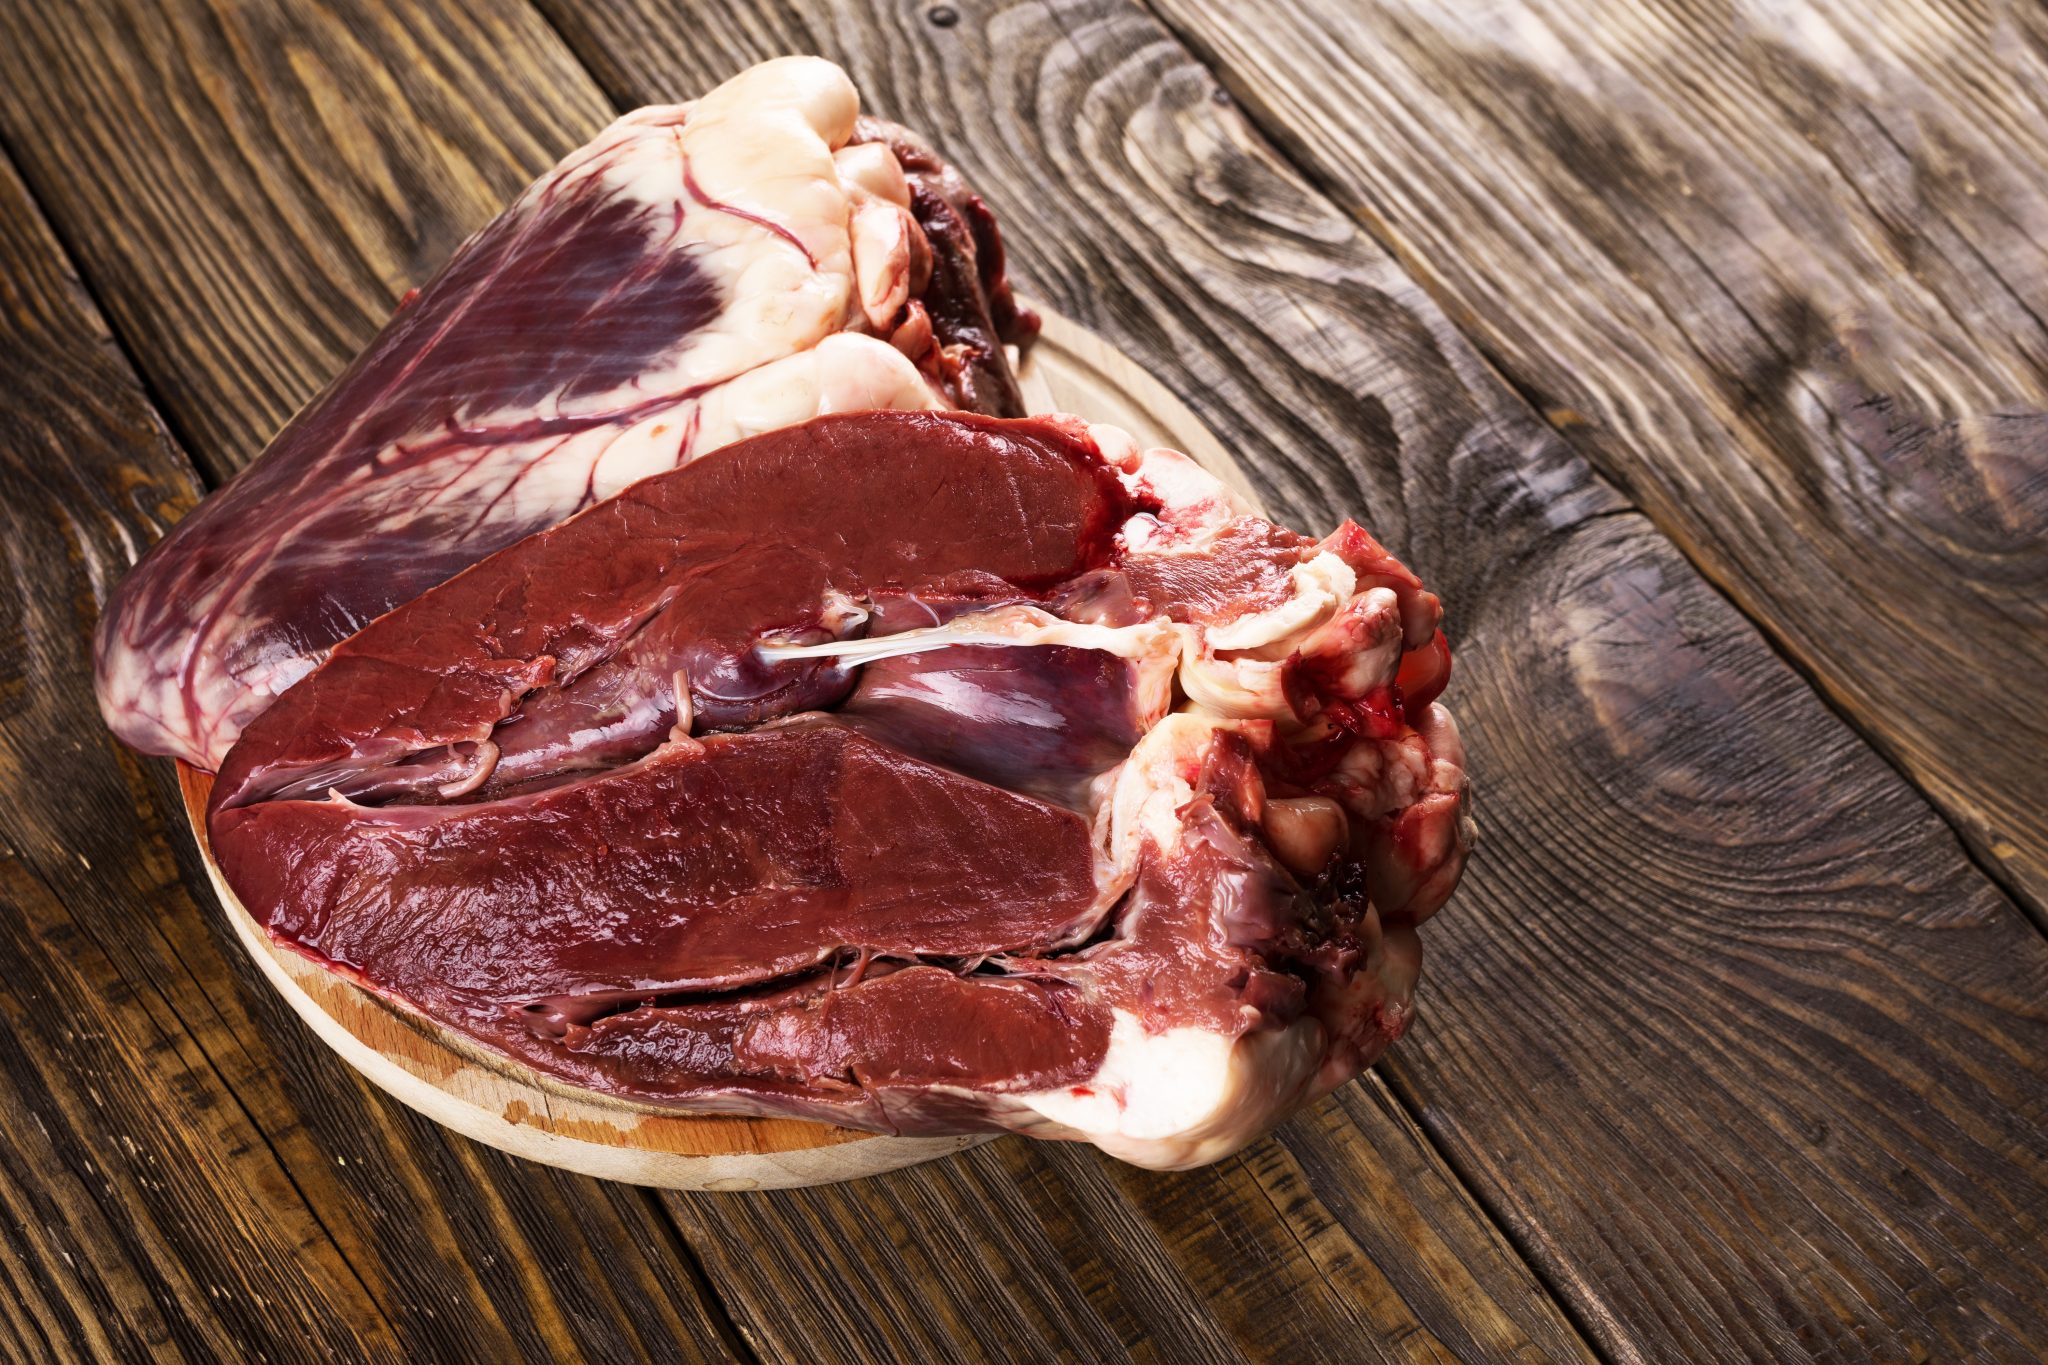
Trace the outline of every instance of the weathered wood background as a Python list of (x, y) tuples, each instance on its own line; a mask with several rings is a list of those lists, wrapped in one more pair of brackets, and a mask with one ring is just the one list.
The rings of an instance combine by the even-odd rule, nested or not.
[[(683, 0), (0, 0), (0, 774), (0, 1349), (15, 1358), (307, 1358), (2040, 1360), (2048, 1341), (2048, 380), (2048, 19), (2027, 5), (1703, 0), (969, 1)], [(694, 94), (751, 60), (795, 50), (844, 62), (874, 108), (929, 131), (1002, 212), (1026, 286), (1149, 366), (1234, 446), (1275, 508), (1315, 526), (1355, 513), (1405, 554), (1448, 601), (1486, 842), (1457, 900), (1432, 926), (1422, 1022), (1383, 1067), (1232, 1162), (1173, 1177), (1019, 1139), (859, 1185), (764, 1197), (655, 1195), (526, 1166), (445, 1134), (367, 1089), (274, 1000), (209, 906), (164, 763), (137, 761), (97, 727), (86, 677), (89, 628), (113, 578), (347, 361), (398, 300), (525, 182), (625, 106)]]

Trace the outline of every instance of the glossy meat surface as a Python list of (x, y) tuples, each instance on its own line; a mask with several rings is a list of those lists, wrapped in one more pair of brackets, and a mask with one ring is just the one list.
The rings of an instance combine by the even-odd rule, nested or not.
[(1085, 1140), (1147, 1165), (1195, 1165), (1235, 1150), (1302, 1102), (1354, 1076), (1407, 1027), (1422, 922), (1450, 894), (1469, 842), (1462, 751), (1437, 695), (1449, 672), (1434, 597), (1355, 525), (1317, 541), (1256, 518), (1185, 458), (1075, 420), (879, 412), (828, 417), (754, 438), (642, 483), (488, 559), (361, 630), (250, 725), (223, 765), (209, 817), (214, 853), (237, 896), (274, 938), (565, 1083), (712, 1112), (795, 1114), (901, 1133), (1002, 1128)]
[(223, 812), (215, 823), (240, 895), (278, 934), (433, 1008), (456, 1010), (486, 1028), (492, 1014), (558, 998), (633, 997), (756, 985), (820, 966), (845, 948), (894, 956), (966, 958), (1086, 937), (1106, 909), (1095, 882), (1089, 829), (1080, 816), (935, 768), (836, 725), (799, 723), (669, 745), (632, 766), (511, 799), (425, 807), (358, 808), (339, 801), (273, 801)]
[(1026, 340), (1035, 324), (1010, 298), (992, 219), (960, 178), (903, 129), (859, 117), (856, 91), (837, 67), (815, 58), (785, 58), (748, 70), (693, 103), (629, 113), (527, 190), (407, 301), (357, 361), (289, 424), (249, 469), (179, 525), (122, 583), (100, 625), (95, 680), (108, 724), (131, 745), (215, 769), (243, 726), (355, 630), (484, 557), (658, 472), (744, 437), (832, 411), (960, 406), (1011, 416), (1022, 411), (1002, 344)]
[[(853, 679), (826, 659), (764, 665), (755, 648), (765, 635), (823, 641), (861, 621), (844, 607), (874, 591), (960, 594), (991, 603), (1011, 601), (1105, 563), (1133, 501), (1085, 439), (1054, 423), (910, 413), (835, 415), (743, 444), (628, 491), (512, 548), (355, 634), (291, 695), (291, 705), (253, 723), (220, 771), (215, 800), (234, 805), (289, 784), (350, 792), (352, 780), (433, 748), (496, 741), (499, 766), (535, 717), (556, 717), (597, 679), (608, 696), (656, 697), (645, 708), (613, 707), (615, 758), (636, 756), (668, 736), (686, 694), (693, 718), (710, 725), (758, 723), (839, 699)], [(465, 761), (436, 774), (452, 783)]]

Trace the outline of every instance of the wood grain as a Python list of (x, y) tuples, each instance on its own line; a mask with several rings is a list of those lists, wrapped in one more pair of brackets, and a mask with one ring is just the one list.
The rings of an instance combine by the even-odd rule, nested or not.
[(1484, 10), (1421, 0), (1273, 8), (1210, 0), (1156, 0), (1157, 8), (1217, 61), (1232, 92), (1417, 274), (1511, 379), (1785, 648), (1830, 698), (1950, 815), (1983, 861), (2048, 924), (2048, 453), (2048, 128), (2041, 10), (1923, 0), (1802, 0), (1797, 4), (1504, 0)]
[[(610, 116), (600, 97), (532, 14), (506, 5), (212, 7), (182, 3), (9, 13), (0, 132), (34, 164), (36, 183), (172, 420), (213, 472), (234, 469), (369, 336), (396, 298), (530, 175)], [(1203, 1235), (1213, 1216), (1196, 1203), (1176, 1203), (1171, 1223), (1133, 1201), (1160, 1196), (1101, 1174), (1072, 1193), (1050, 1155), (1016, 1156), (1037, 1171), (1036, 1215), (1022, 1213), (1012, 1186), (907, 1171), (849, 1189), (774, 1196), (818, 1219), (787, 1245), (731, 1241), (753, 1216), (715, 1196), (670, 1198), (682, 1278), (700, 1258), (745, 1336), (726, 1342), (805, 1360), (827, 1339), (857, 1358), (883, 1352), (862, 1322), (885, 1312), (902, 1340), (933, 1341), (931, 1322), (953, 1324), (952, 1356), (1006, 1343), (1024, 1358), (1083, 1353), (1069, 1341), (1170, 1360), (1207, 1341), (1210, 1355), (1257, 1354), (1270, 1326), (1248, 1310), (1311, 1283), (1297, 1331), (1321, 1339), (1325, 1354), (1454, 1353), (1466, 1359), (1584, 1357), (1574, 1330), (1405, 1115), (1384, 1104), (1330, 1170), (1354, 1172), (1357, 1183), (1318, 1199), (1280, 1171), (1263, 1185), (1241, 1164), (1202, 1179), (1229, 1190), (1232, 1225), (1224, 1242)], [(465, 1265), (444, 1270), (457, 1284), (483, 1279), (499, 1312), (537, 1289), (595, 1294), (574, 1323), (613, 1355), (635, 1311), (604, 1271), (585, 1281), (590, 1253), (574, 1233), (583, 1220), (641, 1251), (619, 1274), (661, 1274), (660, 1237), (609, 1229), (601, 1216), (564, 1208), (559, 1246), (535, 1236), (534, 1190), (568, 1201), (588, 1186), (574, 1178), (516, 1174), (509, 1159), (420, 1132), (425, 1123), (364, 1093), (273, 1005), (262, 1021), (324, 1143), (369, 1124), (379, 1140), (347, 1145), (346, 1178), (378, 1182), (390, 1162), (404, 1194), (379, 1202), (378, 1250), (407, 1235)], [(390, 1304), (403, 1316), (447, 1302), (424, 1255), (396, 1255)], [(687, 1290), (644, 1297), (644, 1346), (695, 1305)], [(1393, 1324), (1380, 1346), (1346, 1304), (1379, 1276), (1374, 1321)], [(1239, 1289), (1220, 1322), (1186, 1289), (1192, 1278)], [(992, 1271), (907, 1255), (900, 1247), (966, 1247)], [(1427, 1227), (1435, 1274), (1408, 1265), (1408, 1238)], [(538, 1309), (523, 1341), (559, 1341), (562, 1323)], [(861, 1241), (846, 1230), (894, 1217), (892, 1242)], [(694, 89), (729, 75), (736, 63), (695, 68)], [(204, 868), (183, 848), (185, 885), (204, 886)], [(1325, 1251), (1320, 1261), (1298, 1250), (1305, 1237)]]
[[(2047, 1211), (2048, 945), (1968, 860), (1936, 812), (1846, 726), (1655, 529), (1502, 383), (1409, 277), (1266, 145), (1196, 61), (1144, 13), (1105, 0), (960, 6), (946, 25), (920, 7), (869, 13), (820, 3), (729, 6), (714, 16), (652, 0), (594, 8), (544, 0), (551, 17), (620, 102), (676, 96), (747, 60), (782, 50), (818, 50), (847, 63), (873, 107), (931, 131), (995, 202), (1028, 285), (1150, 366), (1236, 448), (1270, 502), (1310, 525), (1352, 512), (1399, 546), (1447, 602), (1461, 669), (1448, 698), (1467, 726), (1485, 835), (1466, 887), (1432, 926), (1420, 1029), (1382, 1064), (1389, 1081), (1613, 1358), (2037, 1358), (2048, 1345), (2048, 1272), (2033, 1251)], [(1285, 1257), (1244, 1272), (1238, 1243), (1192, 1217), (1164, 1231), (1165, 1246), (1214, 1314), (1308, 1292)], [(1298, 1126), (1222, 1175), (1204, 1197), (1235, 1213), (1258, 1202), (1242, 1185), (1277, 1161), (1322, 1173), (1317, 1199), (1273, 1201), (1312, 1263), (1347, 1170), (1310, 1162)]]
[(739, 1326), (763, 1357), (779, 1360), (1035, 1360), (1552, 1361), (1590, 1358), (1534, 1282), (1445, 1172), (1440, 1159), (1382, 1087), (1368, 1079), (1288, 1124), (1285, 1144), (1268, 1141), (1217, 1166), (1175, 1175), (1138, 1171), (1087, 1149), (1007, 1139), (956, 1158), (850, 1185), (778, 1192), (743, 1200), (668, 1196), (679, 1222), (705, 1251), (708, 1270), (732, 1296)]
[(9, 166), (0, 160), (0, 535), (8, 561), (0, 609), (0, 989), (0, 1211), (1, 1349), (15, 1358), (325, 1358), (721, 1354), (719, 1328), (661, 1211), (640, 1195), (498, 1159), (380, 1101), (308, 1037), (251, 969), (220, 918), (194, 899), (189, 846), (173, 850), (181, 815), (161, 764), (139, 764), (100, 728), (90, 693), (89, 647), (97, 605), (122, 569), (198, 496), (197, 477), (166, 436)]
[(170, 419), (213, 484), (251, 460), (300, 405), (361, 350), (408, 288), (422, 281), (533, 177), (613, 115), (589, 80), (520, 0), (455, 0), (426, 6), (392, 3), (207, 4), (205, 0), (91, 0), (58, 6), (0, 0), (9, 39), (0, 52), (7, 87), (4, 136)]

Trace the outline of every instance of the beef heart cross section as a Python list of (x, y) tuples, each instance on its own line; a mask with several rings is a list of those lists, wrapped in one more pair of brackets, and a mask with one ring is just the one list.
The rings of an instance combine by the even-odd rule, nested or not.
[(703, 1112), (799, 1116), (906, 1135), (1002, 1129), (1089, 1141), (1140, 1164), (1174, 1168), (1217, 1159), (1369, 1064), (1409, 1024), (1422, 921), (1444, 903), (1470, 845), (1463, 753), (1439, 695), (1450, 672), (1435, 597), (1355, 524), (1316, 540), (1258, 518), (1187, 458), (1074, 419), (877, 411), (831, 415), (757, 436), (643, 481), (491, 556), (363, 627), (248, 725), (223, 762), (207, 816), (214, 853), (235, 895), (275, 941), (558, 1081), (635, 1100)]

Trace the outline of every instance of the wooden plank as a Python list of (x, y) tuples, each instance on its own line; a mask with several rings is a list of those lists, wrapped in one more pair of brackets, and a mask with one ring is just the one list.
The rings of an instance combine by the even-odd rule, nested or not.
[[(409, 256), (390, 224), (444, 249), (484, 218), (499, 195), (607, 117), (599, 98), (535, 22), (502, 5), (487, 23), (460, 9), (355, 7), (344, 22), (302, 5), (210, 16), (190, 2), (98, 31), (53, 15), (22, 23), (23, 91), (1, 115), (15, 144), (34, 149), (41, 186), (179, 426), (225, 470), (347, 357), (400, 292), (434, 263), (424, 247)], [(1475, 1359), (1584, 1354), (1570, 1326), (1397, 1108), (1381, 1103), (1364, 1134), (1412, 1177), (1396, 1188), (1365, 1147), (1323, 1165), (1355, 1172), (1342, 1200), (1317, 1201), (1285, 1153), (1197, 1178), (1202, 1184), (1141, 1186), (1087, 1157), (1006, 1151), (981, 1179), (939, 1171), (756, 1206), (718, 1197), (669, 1203), (753, 1343), (800, 1358), (817, 1332), (852, 1354), (880, 1349), (864, 1332), (868, 1298), (884, 1300), (901, 1342), (952, 1343), (941, 1355), (1000, 1340), (1026, 1356), (1060, 1352), (1068, 1341), (1171, 1353), (1185, 1328), (1220, 1353), (1254, 1349), (1273, 1329), (1250, 1310), (1292, 1287), (1306, 1307), (1293, 1330), (1320, 1339), (1324, 1353), (1403, 1357), (1434, 1348)], [(361, 128), (317, 156), (272, 126), (307, 116), (305, 90), (345, 92)], [(901, 1247), (970, 1247), (997, 1278), (968, 1273), (952, 1259), (899, 1259), (842, 1231), (881, 1219)], [(426, 74), (392, 29), (491, 35), (434, 53)], [(432, 148), (434, 170), (321, 180), (321, 163), (411, 165)], [(1200, 1203), (1167, 1201), (1174, 1188), (1219, 1189), (1233, 1221), (1221, 1242)], [(1006, 1161), (1035, 1172), (1038, 1216), (1020, 1216)], [(1423, 1277), (1405, 1265), (1407, 1239), (1428, 1228), (1435, 1273)], [(773, 1208), (818, 1210), (814, 1223), (768, 1223)], [(731, 72), (738, 58), (692, 72), (698, 90)], [(1213, 1310), (1188, 1295), (1190, 1274), (1217, 1289)], [(474, 1187), (454, 1191), (439, 1216), (458, 1219)], [(394, 1149), (412, 1132), (380, 1105)], [(217, 109), (244, 110), (224, 147)], [(1095, 1171), (1069, 1200), (1062, 1171)], [(118, 139), (71, 117), (82, 102)], [(315, 299), (333, 324), (314, 327), (303, 313)], [(237, 261), (232, 282), (212, 278), (223, 259)], [(762, 1278), (764, 1265), (791, 1266), (786, 1278)], [(1097, 1241), (1135, 1228), (1130, 1246)], [(312, 1047), (295, 1029), (278, 1046)], [(254, 403), (237, 395), (257, 375)]]
[[(1272, 502), (1311, 524), (1351, 511), (1396, 542), (1447, 600), (1461, 663), (1449, 699), (1465, 722), (1480, 794), (1481, 853), (1460, 896), (1431, 928), (1421, 1025), (1382, 1069), (1614, 1358), (2037, 1358), (2048, 1346), (2048, 1271), (2035, 1251), (2045, 1212), (2048, 946), (1966, 858), (1936, 813), (1841, 723), (1674, 548), (1503, 386), (1417, 286), (1259, 138), (1199, 64), (1143, 12), (1110, 0), (871, 10), (819, 1), (724, 6), (715, 15), (655, 0), (592, 8), (544, 0), (557, 24), (618, 100), (680, 96), (753, 56), (818, 49), (849, 64), (874, 108), (931, 131), (993, 199), (1027, 285), (1154, 368), (1238, 451)], [(1295, 1125), (1271, 1148), (1191, 1186), (1128, 1175), (1135, 1209), (1192, 1186), (1223, 1210), (1221, 1234), (1179, 1205), (1160, 1242), (1217, 1321), (1257, 1322), (1262, 1283), (1302, 1287), (1284, 1253), (1251, 1266), (1231, 1221), (1257, 1201), (1246, 1185), (1298, 1166), (1309, 1195), (1274, 1200), (1312, 1261), (1330, 1214), (1370, 1207), (1357, 1182), (1384, 1156)], [(1390, 1279), (1403, 1255), (1372, 1252)]]
[(612, 116), (599, 93), (522, 0), (456, 0), (427, 7), (373, 3), (257, 5), (90, 0), (61, 6), (7, 4), (0, 66), (6, 141), (137, 361), (166, 415), (214, 484), (255, 456), (286, 419), (374, 335), (398, 300), (539, 172)]
[(0, 1293), (17, 1358), (333, 1358), (721, 1355), (720, 1325), (660, 1209), (642, 1195), (496, 1159), (374, 1096), (301, 1028), (263, 982), (215, 911), (186, 889), (204, 883), (177, 820), (166, 764), (140, 764), (101, 730), (90, 693), (90, 633), (99, 603), (121, 570), (199, 495), (196, 475), (169, 441), (11, 168), (0, 164), (0, 534), (9, 562), (0, 604), (0, 772), (10, 799), (0, 807), (0, 1112), (8, 1116), (0, 1160)]
[(887, 1361), (908, 1359), (1089, 1360), (1487, 1361), (1588, 1359), (1543, 1292), (1445, 1172), (1441, 1159), (1382, 1088), (1369, 1082), (1326, 1101), (1288, 1126), (1286, 1144), (1269, 1141), (1217, 1166), (1172, 1175), (1136, 1170), (1089, 1150), (1008, 1138), (954, 1159), (847, 1185), (732, 1199), (664, 1195), (727, 1295), (746, 1338), (766, 1359)]
[(2048, 542), (2048, 217), (2048, 22), (2038, 8), (1910, 0), (1809, 0), (1766, 6), (1506, 0), (1483, 9), (1406, 0), (1337, 7), (1242, 6), (1227, 0), (1158, 0), (1158, 9), (1216, 60), (1258, 119), (1408, 264), (1513, 381), (1817, 679), (1828, 696), (1950, 815), (1986, 865), (2048, 924)]
[[(207, 1034), (209, 1008), (172, 967), (161, 985), (132, 961), (125, 972), (102, 945), (113, 915), (126, 916), (153, 967), (168, 954), (150, 931), (150, 905), (177, 894), (161, 839), (137, 830), (122, 772), (83, 727), (91, 705), (86, 660), (93, 600), (162, 513), (190, 505), (193, 482), (164, 443), (9, 165), (0, 162), (0, 253), (6, 292), (0, 346), (9, 401), (0, 413), (8, 574), (5, 678), (0, 687), (0, 763), (11, 796), (0, 817), (0, 1012), (6, 1020), (5, 1112), (12, 1115), (5, 1186), (21, 1245), (6, 1270), (14, 1299), (34, 1317), (34, 1341), (53, 1354), (221, 1355), (244, 1330), (252, 1342), (284, 1336), (344, 1354), (395, 1342), (381, 1309), (207, 1054), (224, 1040)], [(81, 907), (50, 884), (51, 863), (98, 861), (113, 894)], [(80, 834), (76, 842), (38, 833), (46, 822)], [(79, 827), (104, 821), (110, 833), (88, 835)]]

